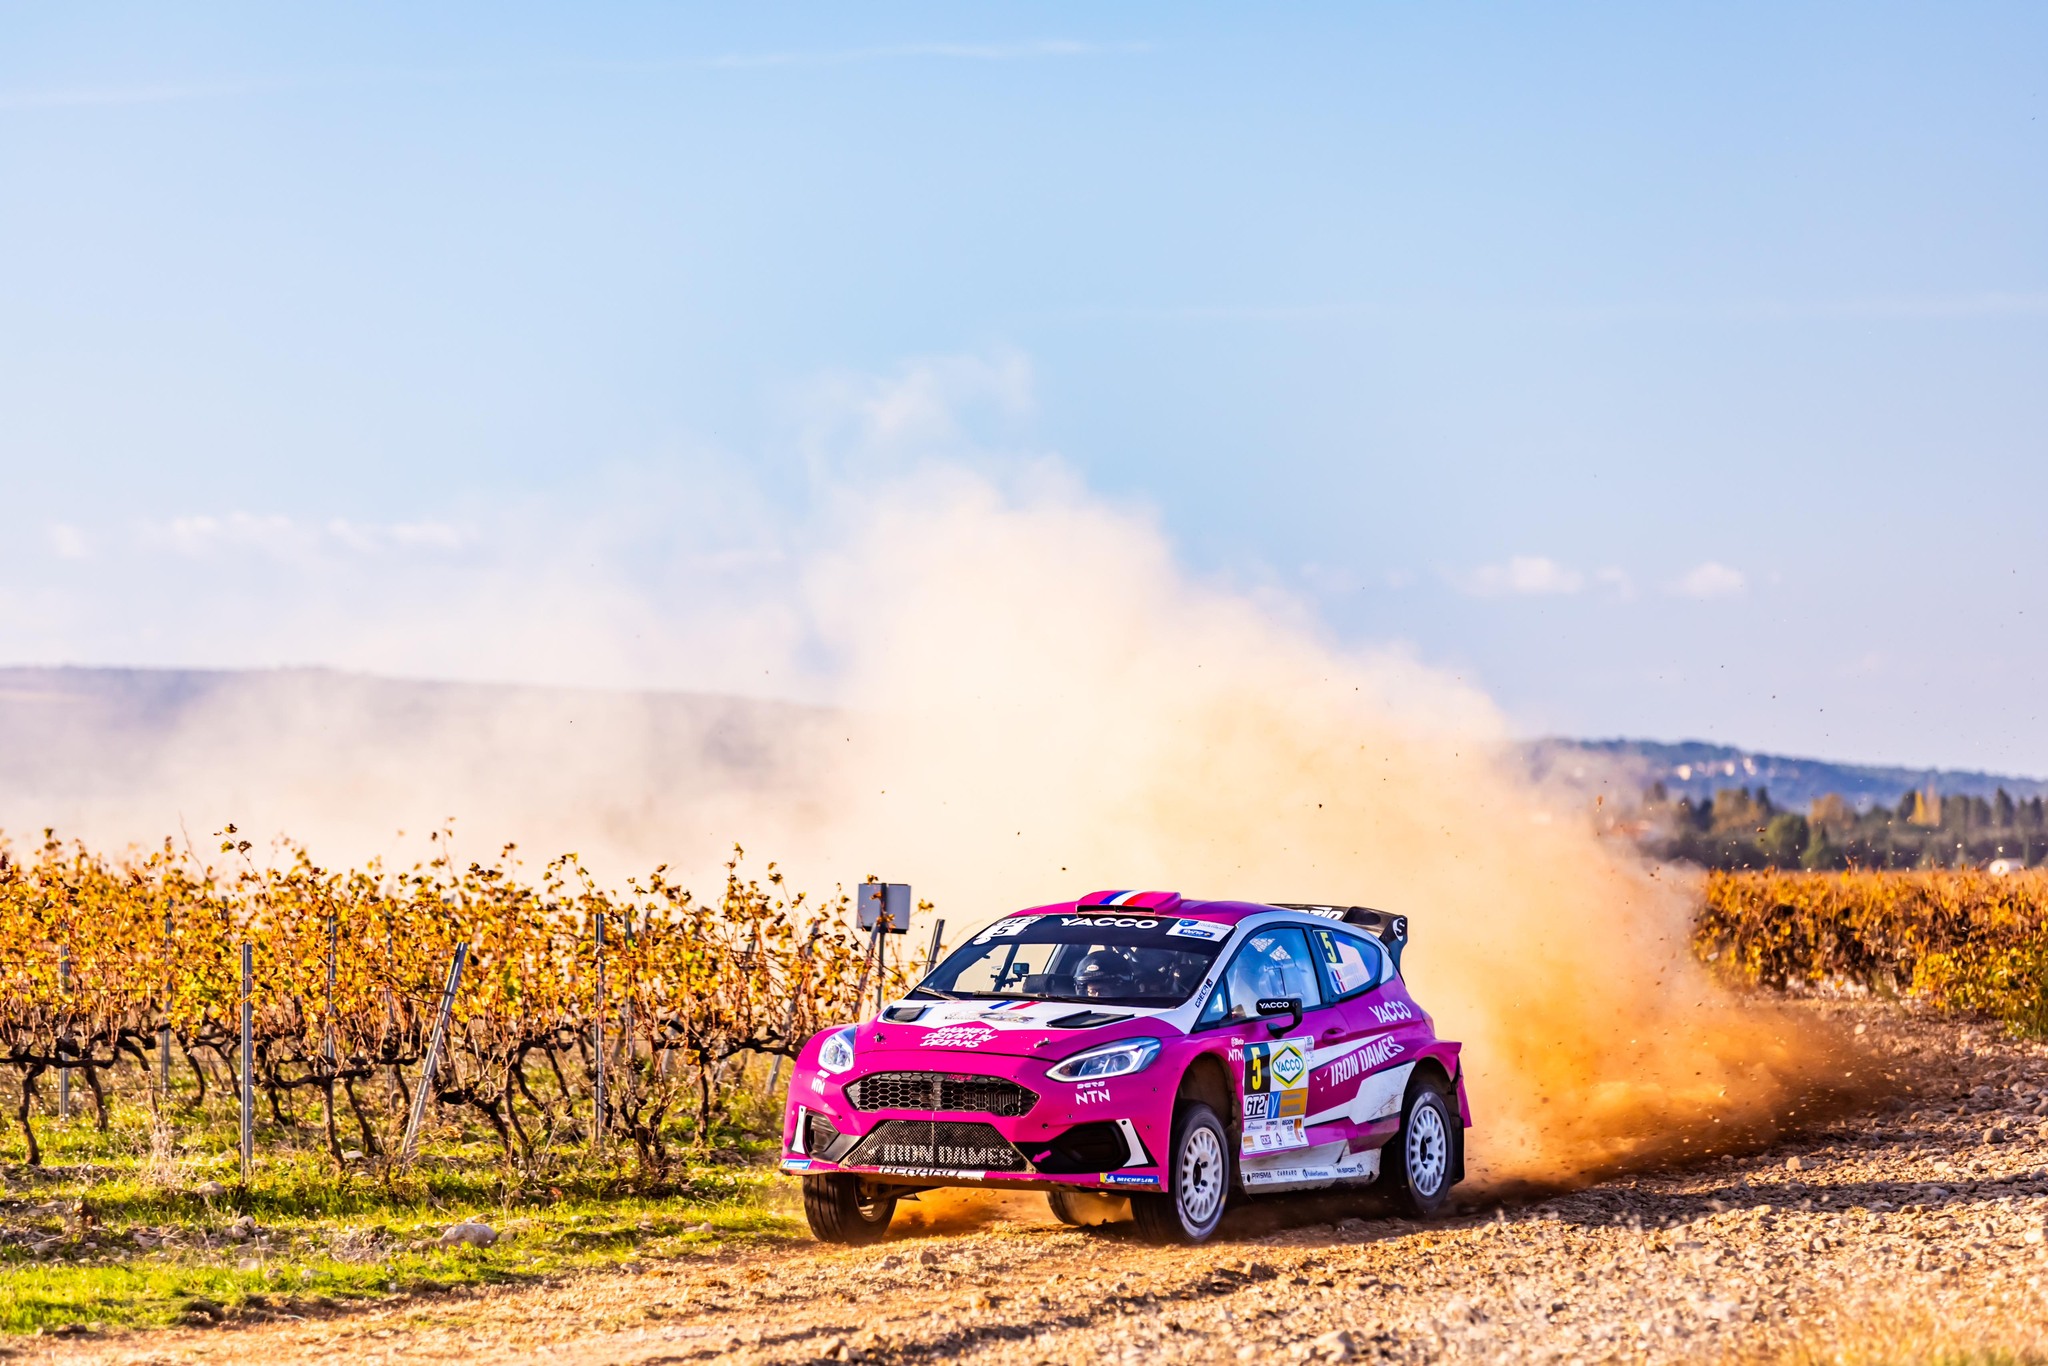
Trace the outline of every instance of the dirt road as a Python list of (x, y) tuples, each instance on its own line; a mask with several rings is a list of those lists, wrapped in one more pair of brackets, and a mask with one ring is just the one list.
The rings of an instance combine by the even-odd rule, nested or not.
[(1938, 1345), (2047, 1352), (2048, 1051), (1874, 1007), (1842, 1008), (1867, 1024), (1866, 1042), (1918, 1091), (1761, 1151), (1419, 1226), (1310, 1200), (1246, 1208), (1215, 1243), (1195, 1250), (1147, 1247), (1121, 1227), (1078, 1233), (1034, 1217), (979, 1224), (963, 1210), (938, 1208), (876, 1249), (836, 1250), (802, 1242), (735, 1249), (557, 1284), (409, 1299), (346, 1315), (23, 1346), (27, 1358), (71, 1363), (410, 1362), (800, 1362), (820, 1360), (1030, 1362), (1194, 1360), (1832, 1360), (1895, 1360)]

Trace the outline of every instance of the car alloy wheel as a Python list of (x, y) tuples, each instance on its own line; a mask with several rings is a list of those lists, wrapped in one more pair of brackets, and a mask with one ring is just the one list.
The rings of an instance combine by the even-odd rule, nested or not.
[(1449, 1136), (1442, 1112), (1436, 1104), (1422, 1104), (1417, 1106), (1410, 1118), (1405, 1137), (1404, 1153), (1409, 1182), (1416, 1194), (1426, 1200), (1432, 1199), (1442, 1191), (1449, 1169)]
[(1221, 1141), (1215, 1130), (1206, 1126), (1190, 1128), (1179, 1155), (1176, 1188), (1176, 1195), (1183, 1223), (1190, 1228), (1204, 1228), (1212, 1222), (1224, 1199), (1228, 1165)]
[(1199, 1243), (1214, 1234), (1222, 1219), (1233, 1173), (1226, 1129), (1210, 1105), (1186, 1100), (1176, 1108), (1172, 1144), (1166, 1173), (1167, 1189), (1159, 1193), (1134, 1192), (1131, 1197), (1131, 1210), (1142, 1234), (1153, 1241), (1171, 1243)]
[(1403, 1213), (1416, 1218), (1430, 1218), (1442, 1212), (1449, 1202), (1450, 1189), (1459, 1175), (1460, 1159), (1457, 1113), (1440, 1080), (1431, 1074), (1418, 1075), (1410, 1085), (1400, 1130), (1384, 1152), (1386, 1186)]

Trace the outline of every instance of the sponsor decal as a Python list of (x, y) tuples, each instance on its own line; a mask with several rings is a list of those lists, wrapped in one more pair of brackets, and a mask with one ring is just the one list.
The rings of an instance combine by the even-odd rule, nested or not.
[(1292, 1117), (1247, 1121), (1244, 1126), (1242, 1141), (1242, 1153), (1248, 1156), (1308, 1146), (1303, 1116), (1297, 1115)]
[(1383, 1004), (1373, 1004), (1369, 1008), (1376, 1021), (1383, 1025), (1415, 1019), (1415, 1011), (1406, 1001), (1391, 1000)]
[(941, 1164), (949, 1170), (1005, 1164), (1010, 1158), (1010, 1151), (1004, 1146), (903, 1143), (885, 1143), (880, 1146), (879, 1156), (883, 1164)]
[(1272, 1169), (1248, 1169), (1243, 1173), (1246, 1185), (1271, 1184), (1288, 1184), (1319, 1181), (1330, 1181), (1336, 1179), (1337, 1174), (1334, 1168), (1326, 1166), (1306, 1166)]
[(1390, 1036), (1377, 1036), (1355, 1046), (1349, 1051), (1323, 1065), (1328, 1085), (1337, 1086), (1348, 1082), (1365, 1072), (1380, 1067), (1406, 1051), (1403, 1045)]
[(956, 1048), (976, 1048), (997, 1037), (996, 1031), (983, 1025), (975, 1024), (960, 1024), (939, 1027), (928, 1031), (919, 1043), (919, 1047)]
[(1158, 1187), (1159, 1177), (1149, 1174), (1116, 1172), (1104, 1173), (1101, 1178), (1105, 1183), (1116, 1185)]
[(1043, 917), (1036, 915), (1024, 915), (1009, 918), (999, 922), (977, 935), (972, 942), (976, 944), (985, 944), (996, 939), (1015, 936)]
[(1185, 918), (1180, 918), (1165, 932), (1169, 935), (1214, 942), (1226, 938), (1230, 932), (1230, 927), (1221, 923)]
[(1084, 1083), (1077, 1089), (1074, 1100), (1076, 1104), (1087, 1105), (1107, 1102), (1111, 1100), (1111, 1093), (1106, 1083)]
[(873, 1169), (883, 1174), (921, 1179), (955, 1179), (978, 1180), (988, 1175), (985, 1171), (913, 1166), (884, 1165)]
[(1303, 1084), (1308, 1074), (1309, 1066), (1308, 1059), (1313, 1040), (1305, 1038), (1292, 1038), (1283, 1040), (1246, 1044), (1244, 1053), (1245, 1087), (1246, 1092), (1284, 1090)]
[(1301, 1037), (1245, 1044), (1243, 1054), (1245, 1101), (1245, 1119), (1240, 1151), (1247, 1156), (1307, 1146), (1304, 1124), (1312, 1038)]
[(1405, 1052), (1403, 1045), (1390, 1037), (1372, 1040), (1353, 1056), (1360, 1058), (1362, 1067), (1369, 1069), (1378, 1067)]
[(801, 1171), (808, 1170), (812, 1161), (808, 1158), (800, 1158), (791, 1157), (783, 1159), (781, 1166), (784, 1171)]
[(811, 1089), (816, 1093), (822, 1094), (826, 1089), (826, 1084), (822, 1075), (814, 1075), (810, 1082)]
[(1079, 915), (1061, 917), (1060, 922), (1063, 927), (1116, 928), (1125, 929), (1147, 929), (1156, 928), (1160, 922), (1155, 918), (1141, 918), (1126, 916), (1096, 916)]

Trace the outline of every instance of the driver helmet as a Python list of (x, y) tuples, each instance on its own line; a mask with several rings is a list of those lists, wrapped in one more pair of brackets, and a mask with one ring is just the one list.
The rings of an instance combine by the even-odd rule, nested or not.
[(1075, 984), (1078, 995), (1091, 998), (1112, 998), (1132, 995), (1136, 984), (1136, 964), (1125, 954), (1113, 948), (1098, 948), (1085, 955), (1075, 972)]

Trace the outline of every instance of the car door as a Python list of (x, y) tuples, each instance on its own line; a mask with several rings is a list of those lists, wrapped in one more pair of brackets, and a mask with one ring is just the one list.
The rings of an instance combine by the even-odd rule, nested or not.
[[(1315, 1079), (1313, 1061), (1319, 1036), (1326, 1031), (1342, 1032), (1343, 1022), (1325, 1007), (1321, 979), (1316, 970), (1306, 927), (1285, 923), (1254, 928), (1239, 947), (1198, 1021), (1198, 1027), (1219, 1027), (1231, 1032), (1230, 1056), (1239, 1066), (1242, 1099), (1240, 1165), (1247, 1186), (1257, 1187), (1269, 1178), (1284, 1185), (1307, 1179), (1287, 1163), (1313, 1146), (1306, 1122), (1314, 1107), (1324, 1101)], [(1261, 1016), (1257, 1003), (1289, 997), (1301, 1001), (1302, 1022), (1276, 1035), (1271, 1026), (1275, 1017)]]
[(1340, 1021), (1320, 1038), (1315, 1067), (1325, 1084), (1319, 1091), (1323, 1106), (1308, 1117), (1312, 1134), (1344, 1132), (1352, 1147), (1376, 1151), (1382, 1140), (1390, 1090), (1395, 1115), (1410, 1063), (1402, 1061), (1407, 1050), (1398, 1025), (1418, 1017), (1404, 1002), (1391, 999), (1384, 989), (1395, 978), (1384, 948), (1373, 939), (1336, 926), (1315, 926), (1309, 934), (1332, 1014)]

